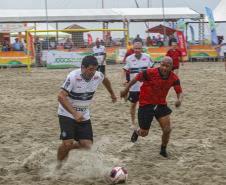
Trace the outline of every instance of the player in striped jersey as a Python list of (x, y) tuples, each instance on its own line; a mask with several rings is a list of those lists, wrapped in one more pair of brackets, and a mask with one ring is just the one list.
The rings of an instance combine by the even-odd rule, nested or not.
[[(129, 82), (126, 79), (126, 75), (127, 71), (130, 71), (130, 79), (133, 79), (139, 72), (147, 69), (148, 68), (153, 66), (155, 64), (154, 63), (148, 54), (142, 52), (142, 43), (140, 42), (135, 42), (134, 45), (134, 54), (131, 55), (126, 58), (126, 64), (123, 68), (123, 73), (122, 78), (123, 82), (122, 82), (124, 86)], [(136, 82), (130, 89), (128, 99), (131, 103), (130, 112), (131, 116), (132, 128), (135, 129), (136, 129), (135, 119), (137, 102), (138, 102), (139, 98), (140, 87), (142, 83), (140, 82)]]
[(61, 87), (61, 89), (58, 95), (59, 106), (58, 111), (59, 121), (61, 133), (59, 138), (62, 140), (62, 144), (59, 146), (57, 155), (58, 163), (57, 168), (61, 167), (63, 161), (68, 155), (70, 150), (83, 148), (88, 149), (90, 148), (93, 142), (93, 135), (90, 117), (89, 107), (91, 103), (94, 94), (99, 84), (103, 83), (105, 87), (110, 94), (113, 103), (116, 102), (116, 97), (111, 86), (111, 84), (107, 77), (104, 76), (102, 72), (96, 71), (98, 64), (96, 57), (92, 56), (85, 56), (82, 61), (81, 69), (77, 69), (71, 72), (67, 77), (64, 83)]

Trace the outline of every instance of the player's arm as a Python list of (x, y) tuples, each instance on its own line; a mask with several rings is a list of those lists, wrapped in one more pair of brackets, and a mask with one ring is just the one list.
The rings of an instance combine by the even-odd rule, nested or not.
[(120, 91), (120, 97), (122, 98), (126, 98), (130, 88), (132, 86), (138, 81), (142, 81), (140, 82), (147, 80), (148, 80), (149, 76), (148, 78), (148, 70), (145, 70), (140, 72), (135, 76), (136, 77), (132, 79), (126, 86), (124, 90)]
[(180, 107), (181, 103), (182, 103), (183, 97), (182, 89), (180, 84), (180, 80), (178, 78), (174, 83), (174, 89), (177, 95), (177, 99), (175, 103), (175, 107)]
[(117, 101), (117, 99), (113, 90), (111, 84), (110, 80), (106, 77), (104, 77), (103, 82), (102, 82), (105, 87), (111, 96), (111, 98), (113, 103)]
[(61, 105), (70, 113), (71, 113), (77, 122), (80, 122), (84, 120), (82, 119), (84, 119), (82, 114), (81, 113), (76, 111), (72, 106), (68, 100), (67, 97), (69, 96), (68, 92), (64, 89), (61, 89), (58, 95), (58, 100)]
[(135, 78), (132, 79), (126, 86), (124, 90), (120, 91), (120, 97), (122, 98), (126, 98), (130, 88), (132, 86), (138, 81), (142, 81), (147, 80), (148, 76), (147, 78), (147, 70), (143, 71), (142, 71), (138, 73), (135, 77)]
[(121, 74), (122, 81), (122, 85), (125, 86), (129, 83), (128, 82), (126, 78), (126, 75), (127, 73), (130, 69), (130, 65), (128, 60), (126, 58), (126, 63), (122, 70), (122, 76)]
[(127, 70), (123, 68), (122, 70), (121, 77), (122, 85), (125, 86), (129, 83), (128, 82), (126, 78)]
[(126, 98), (130, 88), (132, 86), (138, 81), (136, 78), (136, 77), (132, 79), (126, 86), (124, 90), (120, 91), (120, 97), (122, 98)]

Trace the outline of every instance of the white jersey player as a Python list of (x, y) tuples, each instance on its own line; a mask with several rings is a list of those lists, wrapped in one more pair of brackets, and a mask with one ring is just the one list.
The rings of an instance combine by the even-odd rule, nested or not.
[(63, 143), (59, 146), (57, 155), (58, 163), (58, 167), (62, 166), (62, 161), (67, 157), (70, 150), (73, 149), (79, 149), (84, 148), (89, 149), (93, 142), (93, 135), (91, 123), (90, 118), (89, 106), (92, 100), (94, 94), (99, 84), (103, 83), (103, 84), (110, 94), (113, 104), (116, 100), (116, 97), (112, 89), (110, 81), (100, 72), (96, 71), (98, 64), (97, 59), (93, 56), (87, 56), (83, 58), (81, 68), (73, 71), (68, 75), (64, 83), (61, 87), (61, 89), (58, 95), (59, 106), (58, 110), (58, 114), (61, 133), (60, 132), (60, 137)]
[[(134, 45), (134, 54), (131, 55), (126, 58), (126, 64), (123, 68), (123, 85), (125, 85), (129, 82), (125, 81), (126, 79), (126, 74), (129, 70), (130, 75), (130, 79), (132, 79), (141, 71), (145, 70), (150, 67), (153, 67), (154, 63), (151, 58), (148, 54), (142, 52), (142, 43), (140, 42), (135, 42)], [(141, 82), (138, 82), (132, 86), (129, 93), (128, 99), (131, 103), (130, 114), (131, 114), (132, 128), (135, 129), (135, 122), (136, 106), (139, 99), (139, 96), (140, 88), (142, 84)]]

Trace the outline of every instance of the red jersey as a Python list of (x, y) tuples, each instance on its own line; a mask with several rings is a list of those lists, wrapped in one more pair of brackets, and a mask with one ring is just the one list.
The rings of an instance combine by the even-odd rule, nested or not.
[(174, 49), (169, 49), (166, 55), (167, 56), (171, 57), (173, 61), (173, 65), (174, 69), (176, 66), (178, 69), (179, 65), (179, 60), (182, 56), (182, 52), (178, 49), (172, 50)]
[(137, 74), (136, 79), (143, 82), (143, 83), (140, 89), (140, 93), (139, 102), (140, 106), (149, 105), (147, 104), (161, 105), (165, 105), (167, 104), (166, 99), (166, 97), (171, 87), (174, 87), (175, 92), (179, 95), (182, 91), (182, 89), (180, 85), (180, 81), (176, 74), (171, 71), (168, 77), (166, 78), (165, 78), (161, 75), (160, 70), (159, 68), (150, 68), (145, 71), (143, 71)]

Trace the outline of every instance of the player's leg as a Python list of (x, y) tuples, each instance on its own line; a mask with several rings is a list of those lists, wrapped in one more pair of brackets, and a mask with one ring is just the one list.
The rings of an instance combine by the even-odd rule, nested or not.
[(128, 100), (131, 102), (130, 108), (131, 122), (131, 127), (132, 129), (136, 129), (136, 121), (135, 123), (136, 118), (137, 104), (137, 103), (139, 100), (139, 92), (129, 92)]
[(167, 145), (169, 141), (171, 130), (170, 115), (172, 111), (171, 110), (171, 109), (166, 106), (159, 106), (156, 110), (156, 118), (158, 121), (162, 129), (162, 142), (160, 151), (160, 155), (165, 156), (163, 157), (168, 157), (168, 155), (166, 149)]
[(131, 122), (131, 128), (134, 129), (135, 129), (135, 127), (136, 123), (135, 125), (136, 111), (137, 103), (133, 103), (131, 102), (130, 108)]
[(73, 149), (77, 149), (80, 148), (80, 144), (73, 139), (69, 139), (67, 140), (63, 140), (61, 145), (58, 147), (57, 156), (58, 161), (62, 161), (66, 159), (68, 157), (69, 151)]
[(100, 65), (99, 71), (103, 73), (105, 76), (106, 72), (106, 68), (105, 65)]
[(139, 107), (138, 112), (138, 120), (139, 126), (140, 128), (134, 131), (131, 137), (131, 142), (136, 142), (138, 138), (138, 136), (144, 137), (148, 135), (152, 120), (153, 120), (154, 114), (154, 105), (147, 105), (143, 107)]
[(74, 119), (67, 117), (63, 116), (59, 116), (59, 120), (60, 128), (61, 131), (60, 138), (62, 141), (61, 145), (58, 148), (57, 157), (58, 161), (63, 161), (68, 155), (70, 150), (73, 149), (78, 148), (80, 147), (78, 142), (75, 141), (75, 128), (76, 122)]
[(80, 146), (80, 149), (91, 149), (91, 147), (93, 143), (93, 134), (91, 122), (90, 120), (86, 120), (88, 121), (84, 121), (84, 122), (77, 125), (76, 134), (78, 137), (79, 142)]

